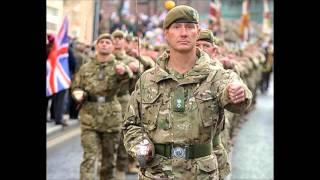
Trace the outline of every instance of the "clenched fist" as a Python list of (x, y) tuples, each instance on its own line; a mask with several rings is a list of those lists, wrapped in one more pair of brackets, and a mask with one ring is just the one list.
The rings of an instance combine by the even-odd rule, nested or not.
[(235, 81), (237, 82), (233, 82), (229, 84), (228, 83), (228, 87), (227, 89), (229, 97), (232, 102), (233, 103), (235, 104), (243, 102), (245, 99), (245, 90), (242, 84), (242, 83)]
[(139, 67), (139, 63), (137, 62), (130, 62), (128, 65), (132, 72), (137, 72)]
[(223, 64), (225, 69), (232, 69), (234, 66), (234, 64), (230, 58), (226, 57), (221, 59), (221, 63)]
[(136, 58), (138, 57), (138, 51), (135, 49), (130, 49), (129, 53), (128, 51), (128, 55), (129, 55)]
[(125, 72), (125, 67), (122, 65), (116, 65), (115, 68), (117, 74), (119, 75), (123, 75)]
[(83, 101), (85, 98), (85, 92), (83, 90), (79, 89), (75, 90), (72, 92), (72, 94), (73, 98), (79, 103)]

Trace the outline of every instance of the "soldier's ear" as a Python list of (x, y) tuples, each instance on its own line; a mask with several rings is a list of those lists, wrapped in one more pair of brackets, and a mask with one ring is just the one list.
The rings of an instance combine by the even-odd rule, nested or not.
[(200, 36), (201, 29), (198, 23), (197, 25), (197, 40)]
[(169, 29), (164, 29), (163, 35), (164, 33), (165, 40), (167, 40), (168, 30)]

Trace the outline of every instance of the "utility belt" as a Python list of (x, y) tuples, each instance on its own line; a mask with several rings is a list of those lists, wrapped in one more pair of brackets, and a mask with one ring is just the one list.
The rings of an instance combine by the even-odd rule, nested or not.
[(114, 98), (113, 96), (95, 96), (89, 95), (87, 98), (88, 101), (91, 102), (98, 102), (102, 103), (109, 102), (115, 99)]
[(155, 149), (155, 153), (169, 158), (178, 158), (189, 159), (193, 159), (210, 155), (212, 154), (212, 143), (206, 144), (187, 145), (181, 144), (183, 145), (169, 143), (171, 144), (154, 144)]

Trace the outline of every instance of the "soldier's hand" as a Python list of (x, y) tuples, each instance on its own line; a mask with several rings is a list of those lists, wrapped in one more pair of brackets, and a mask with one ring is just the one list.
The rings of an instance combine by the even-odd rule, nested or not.
[(85, 98), (85, 92), (83, 90), (79, 89), (75, 90), (72, 92), (72, 94), (73, 98), (79, 103), (81, 103)]
[(136, 49), (132, 49), (129, 51), (129, 55), (136, 58), (138, 57), (138, 51)]
[(139, 67), (139, 63), (137, 62), (131, 62), (128, 64), (129, 68), (133, 71), (131, 72), (137, 72)]
[(149, 141), (145, 139), (146, 140), (144, 140), (136, 146), (136, 156), (139, 163), (139, 166), (143, 168), (145, 167), (147, 162), (151, 161), (153, 157), (152, 147), (151, 143), (147, 142)]
[(221, 62), (223, 63), (225, 69), (232, 69), (234, 66), (234, 64), (231, 59), (230, 59), (226, 57), (227, 58), (223, 58)]
[(235, 81), (237, 82), (233, 82), (229, 84), (228, 85), (227, 89), (229, 97), (232, 102), (233, 103), (235, 104), (243, 102), (245, 99), (245, 90), (241, 82)]
[(123, 75), (125, 72), (125, 67), (122, 65), (116, 65), (115, 68), (117, 74), (119, 75)]

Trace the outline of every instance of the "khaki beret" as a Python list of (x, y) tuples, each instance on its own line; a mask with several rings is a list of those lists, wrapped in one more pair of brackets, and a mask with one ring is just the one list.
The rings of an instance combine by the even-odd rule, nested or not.
[(213, 35), (212, 31), (208, 30), (209, 29), (205, 29), (200, 31), (200, 35), (198, 39), (199, 40), (197, 41), (202, 40), (209, 42), (213, 44), (215, 39), (214, 35)]
[(214, 41), (214, 43), (218, 46), (223, 46), (224, 44), (224, 43), (222, 39), (216, 37)]
[(125, 38), (123, 37), (125, 37), (125, 33), (123, 31), (119, 30), (115, 30), (111, 35), (112, 35), (112, 38), (119, 37)]
[(106, 33), (99, 35), (97, 39), (95, 44), (96, 44), (102, 39), (107, 39), (111, 40), (111, 35), (109, 33)]
[(165, 29), (170, 27), (170, 25), (176, 22), (187, 23), (199, 23), (199, 15), (197, 11), (193, 8), (189, 6), (185, 5), (180, 5), (171, 9), (166, 16), (163, 24), (163, 28)]
[(129, 42), (133, 41), (134, 38), (133, 35), (129, 34), (128, 35), (127, 34), (125, 38), (127, 42)]

